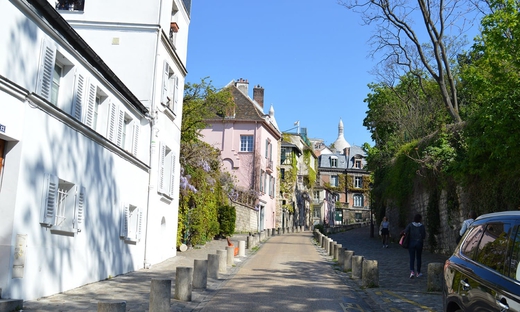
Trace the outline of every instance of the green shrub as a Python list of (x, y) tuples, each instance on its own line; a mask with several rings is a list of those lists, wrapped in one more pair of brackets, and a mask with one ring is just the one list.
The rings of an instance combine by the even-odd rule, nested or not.
[(230, 236), (234, 233), (236, 218), (236, 212), (235, 207), (227, 205), (223, 206), (220, 206), (218, 210), (218, 221), (220, 225), (220, 230), (219, 235), (222, 237)]

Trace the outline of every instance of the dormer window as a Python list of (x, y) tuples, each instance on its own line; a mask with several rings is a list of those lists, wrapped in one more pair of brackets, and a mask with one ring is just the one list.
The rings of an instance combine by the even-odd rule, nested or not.
[(338, 166), (338, 159), (335, 157), (331, 157), (330, 160), (330, 166), (334, 168), (337, 168)]

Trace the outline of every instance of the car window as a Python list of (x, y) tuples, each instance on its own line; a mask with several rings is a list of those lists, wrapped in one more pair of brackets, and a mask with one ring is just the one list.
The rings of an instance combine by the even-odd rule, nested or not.
[(477, 225), (479, 226), (472, 227), (470, 228), (468, 233), (461, 247), (461, 253), (465, 256), (471, 259), (474, 259), (476, 252), (478, 246), (481, 238), (484, 231), (485, 225)]
[(509, 266), (505, 265), (509, 242), (511, 227), (508, 223), (497, 222), (487, 224), (478, 247), (476, 261), (486, 266), (503, 274), (509, 274)]
[(520, 234), (517, 226), (515, 233), (513, 243), (513, 249), (509, 263), (509, 270), (508, 274), (504, 274), (506, 275), (517, 280), (520, 280)]

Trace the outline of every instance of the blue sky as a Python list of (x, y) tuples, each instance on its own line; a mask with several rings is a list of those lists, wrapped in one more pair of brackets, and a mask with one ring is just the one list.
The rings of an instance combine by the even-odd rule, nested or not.
[(289, 130), (298, 119), (301, 127), (307, 127), (308, 137), (324, 139), (327, 146), (337, 139), (339, 119), (343, 121), (346, 140), (352, 145), (361, 145), (366, 142), (372, 143), (369, 131), (362, 125), (368, 108), (363, 101), (368, 93), (367, 84), (376, 80), (368, 73), (376, 63), (367, 57), (369, 50), (367, 44), (370, 34), (369, 28), (362, 26), (360, 18), (333, 0), (273, 0), (261, 1), (239, 0), (200, 0), (192, 2), (191, 19), (189, 34), (187, 67), (188, 71), (187, 82), (194, 83), (208, 76), (215, 87), (220, 88), (232, 81), (241, 78), (249, 80), (251, 98), (252, 87), (259, 84), (265, 89), (264, 112), (267, 113), (272, 103), (277, 122), (281, 131)]

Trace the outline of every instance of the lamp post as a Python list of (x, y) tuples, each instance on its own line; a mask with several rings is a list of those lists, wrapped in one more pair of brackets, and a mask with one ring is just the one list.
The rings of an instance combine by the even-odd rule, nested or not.
[(370, 207), (370, 238), (374, 238), (374, 223), (372, 209), (372, 191), (373, 187), (372, 183), (369, 184), (370, 194), (370, 198), (369, 203)]

